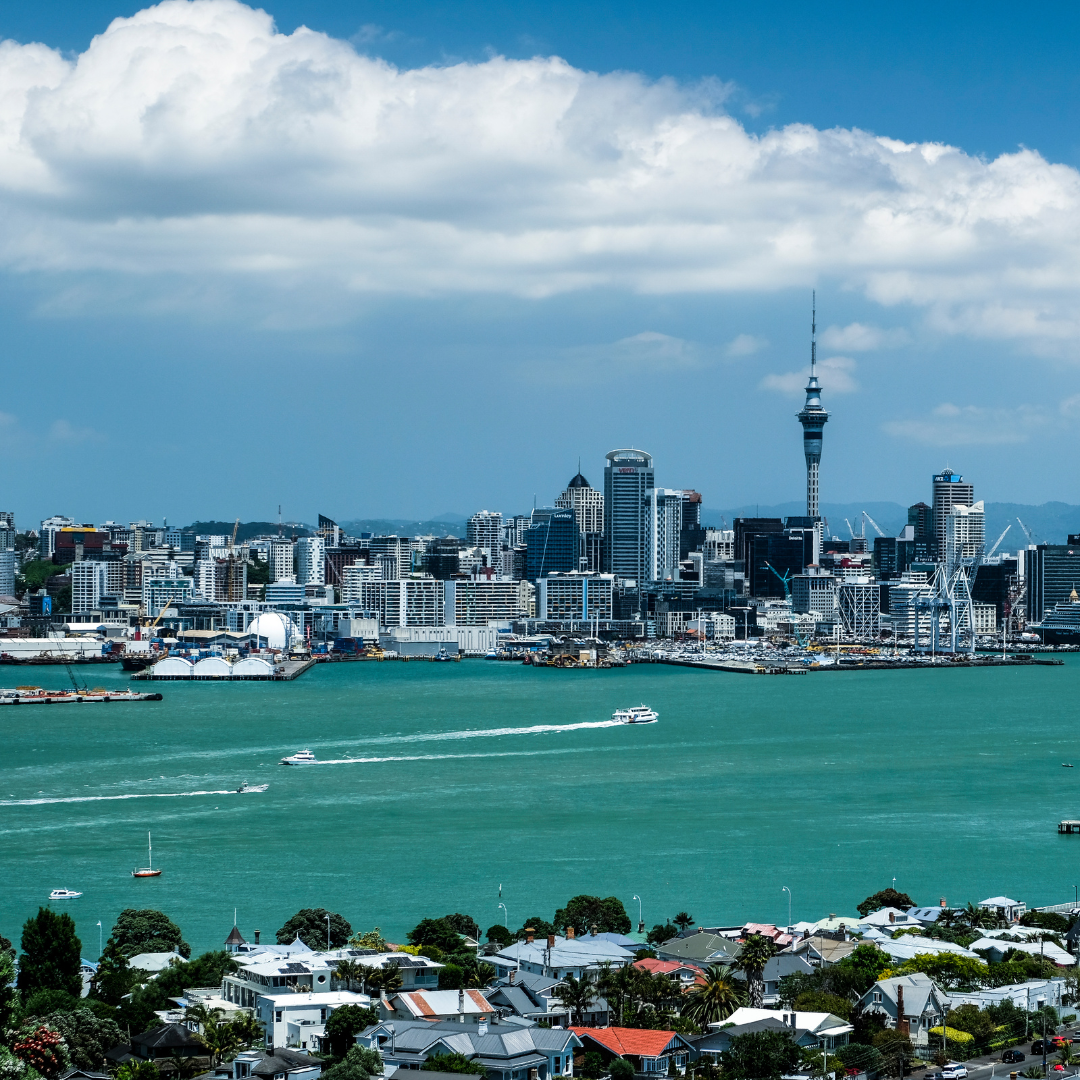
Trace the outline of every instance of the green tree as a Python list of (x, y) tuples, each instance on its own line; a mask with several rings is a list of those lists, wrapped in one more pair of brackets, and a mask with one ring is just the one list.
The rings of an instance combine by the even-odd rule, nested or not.
[(839, 970), (856, 972), (867, 981), (863, 991), (878, 980), (891, 963), (890, 959), (883, 951), (872, 945), (864, 944), (857, 946), (853, 952), (833, 966)]
[(735, 962), (736, 966), (745, 973), (747, 982), (749, 1003), (752, 1008), (762, 1008), (764, 991), (763, 972), (768, 961), (775, 953), (776, 949), (771, 940), (759, 934), (750, 934), (745, 939)]
[(79, 997), (82, 991), (81, 958), (81, 943), (76, 934), (74, 920), (66, 913), (59, 914), (41, 906), (37, 915), (27, 920), (23, 927), (17, 986), (25, 996), (40, 988), (57, 988)]
[(686, 911), (681, 911), (673, 917), (672, 922), (679, 927), (680, 931), (684, 931), (694, 924), (694, 919)]
[(13, 985), (16, 978), (16, 971), (13, 957), (7, 948), (0, 948), (0, 1033), (6, 1031), (11, 1024), (17, 1001), (16, 992)]
[(495, 924), (488, 928), (485, 936), (487, 941), (496, 943), (502, 947), (509, 945), (514, 941), (513, 936), (507, 928), (501, 924)]
[(368, 979), (368, 986), (378, 991), (385, 992), (388, 996), (395, 993), (401, 989), (403, 980), (399, 968), (394, 964), (390, 963), (376, 970)]
[(632, 1063), (623, 1058), (619, 1057), (611, 1061), (609, 1072), (612, 1080), (633, 1080), (636, 1075), (634, 1067)]
[(20, 598), (28, 591), (36, 591), (45, 586), (49, 578), (68, 569), (71, 564), (59, 565), (53, 563), (51, 559), (31, 559), (23, 563), (16, 577), (16, 593)]
[(440, 949), (445, 953), (455, 953), (464, 946), (464, 941), (458, 931), (444, 918), (433, 919), (425, 918), (407, 933), (410, 944), (417, 945), (432, 945)]
[(735, 978), (731, 965), (711, 965), (704, 976), (704, 983), (693, 987), (687, 997), (687, 1005), (683, 1012), (704, 1029), (708, 1024), (722, 1022), (747, 1000), (746, 985), (743, 981)]
[(864, 918), (871, 913), (885, 907), (894, 907), (904, 912), (917, 905), (908, 894), (898, 891), (890, 887), (869, 896), (857, 906), (858, 914)]
[(621, 900), (613, 896), (602, 899), (598, 897), (586, 895), (579, 895), (570, 899), (564, 907), (557, 910), (553, 922), (559, 933), (563, 933), (566, 927), (572, 927), (578, 936), (586, 934), (595, 926), (597, 933), (609, 933), (628, 934), (633, 927)]
[(70, 1062), (62, 1035), (54, 1029), (46, 1025), (32, 1023), (22, 1027), (14, 1036), (11, 1042), (11, 1049), (14, 1055), (47, 1080), (53, 1080), (69, 1067)]
[(264, 1025), (252, 1012), (242, 1011), (235, 1014), (230, 1022), (234, 1037), (238, 1045), (246, 1049), (263, 1046), (265, 1042), (265, 1030)]
[(472, 917), (459, 913), (453, 913), (442, 917), (444, 921), (459, 934), (479, 941), (480, 929), (478, 924)]
[(125, 909), (120, 914), (110, 936), (119, 950), (128, 958), (141, 953), (162, 953), (177, 950), (183, 958), (191, 957), (191, 947), (184, 941), (180, 928), (162, 912), (154, 909)]
[(335, 1009), (326, 1021), (325, 1034), (330, 1046), (330, 1053), (336, 1058), (344, 1058), (353, 1044), (356, 1035), (370, 1025), (378, 1022), (378, 1011), (372, 1007), (366, 1008), (348, 1004)]
[(566, 975), (557, 986), (553, 994), (570, 1012), (572, 1024), (582, 1025), (582, 1015), (589, 1010), (597, 998), (597, 992), (595, 984), (586, 977), (579, 979), (571, 975)]
[(1032, 910), (1020, 915), (1020, 926), (1038, 928), (1065, 934), (1071, 928), (1073, 921), (1056, 912), (1043, 912)]
[(380, 928), (376, 926), (373, 930), (363, 933), (357, 933), (350, 938), (348, 944), (353, 947), (358, 948), (371, 949), (378, 952), (387, 952), (389, 943), (381, 936)]
[(126, 956), (117, 943), (114, 937), (110, 936), (99, 959), (98, 966), (92, 982), (91, 993), (100, 1000), (117, 1005), (139, 979), (129, 967)]
[(352, 927), (340, 914), (328, 912), (325, 908), (310, 908), (301, 910), (294, 915), (277, 931), (276, 939), (279, 944), (290, 944), (297, 937), (310, 948), (317, 951), (327, 949), (328, 931), (327, 917), (329, 914), (329, 944), (332, 949), (341, 948), (347, 944), (352, 934)]
[(580, 1075), (587, 1080), (598, 1080), (604, 1074), (604, 1064), (602, 1055), (595, 1051), (589, 1051), (584, 1054), (582, 1066)]
[(23, 996), (21, 1013), (23, 1020), (44, 1018), (55, 1012), (68, 1011), (80, 1007), (82, 999), (64, 990), (52, 988), (41, 988), (36, 990), (31, 994)]
[(730, 1049), (719, 1054), (720, 1062), (726, 1074), (745, 1080), (779, 1080), (783, 1076), (794, 1072), (799, 1062), (799, 1049), (787, 1034), (776, 1031), (764, 1031), (735, 1036), (731, 1039)]
[(451, 1052), (438, 1054), (428, 1057), (421, 1067), (421, 1071), (433, 1071), (483, 1076), (487, 1076), (486, 1067), (458, 1052)]
[(160, 1072), (155, 1062), (151, 1061), (140, 1061), (134, 1060), (120, 1066), (113, 1075), (113, 1080), (160, 1080)]
[(846, 1020), (850, 1019), (853, 1004), (847, 998), (824, 991), (808, 991), (799, 995), (793, 1003), (793, 1007), (796, 1012), (826, 1012)]
[(517, 940), (525, 939), (530, 931), (533, 933), (536, 938), (542, 938), (557, 932), (554, 924), (542, 919), (535, 917), (525, 921), (522, 926), (514, 935)]
[(882, 1065), (882, 1054), (877, 1048), (871, 1045), (856, 1043), (849, 1043), (835, 1050), (836, 1056), (846, 1068), (869, 1072), (877, 1071)]
[(383, 1061), (377, 1050), (360, 1047), (354, 1044), (349, 1049), (341, 1061), (323, 1070), (321, 1076), (323, 1080), (368, 1080), (372, 1077), (381, 1077), (383, 1070)]
[(678, 936), (680, 931), (679, 927), (670, 922), (663, 924), (655, 924), (648, 933), (646, 938), (647, 942), (659, 945)]
[(907, 960), (897, 968), (893, 969), (894, 975), (907, 975), (921, 973), (928, 975), (936, 982), (947, 987), (978, 987), (984, 985), (990, 970), (986, 963), (951, 953), (919, 954)]
[(72, 1011), (56, 1012), (49, 1016), (46, 1022), (63, 1037), (72, 1066), (83, 1069), (100, 1071), (106, 1064), (105, 1053), (123, 1041), (123, 1035), (115, 1020), (98, 1017), (88, 1009), (80, 1008)]

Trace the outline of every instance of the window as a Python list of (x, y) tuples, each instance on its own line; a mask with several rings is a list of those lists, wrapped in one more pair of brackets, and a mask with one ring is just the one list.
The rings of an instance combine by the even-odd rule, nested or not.
[(279, 1024), (282, 1020), (282, 1010), (275, 1010), (275, 1022)]
[(320, 1020), (325, 1023), (326, 1020), (326, 1009), (322, 1008), (320, 1011)]
[(553, 1059), (553, 1075), (560, 1075), (562, 1070), (562, 1061), (561, 1057), (557, 1057)]
[(872, 999), (874, 1003), (881, 1003), (883, 999), (881, 992), (877, 991), (873, 995), (873, 999)]

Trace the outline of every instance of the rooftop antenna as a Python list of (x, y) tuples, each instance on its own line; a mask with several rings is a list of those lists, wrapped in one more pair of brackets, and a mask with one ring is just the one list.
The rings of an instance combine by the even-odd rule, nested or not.
[(812, 293), (812, 330), (811, 353), (811, 378), (815, 377), (816, 369), (816, 289)]
[(278, 509), (278, 514), (279, 538), (283, 537), (282, 536), (282, 510), (280, 503)]

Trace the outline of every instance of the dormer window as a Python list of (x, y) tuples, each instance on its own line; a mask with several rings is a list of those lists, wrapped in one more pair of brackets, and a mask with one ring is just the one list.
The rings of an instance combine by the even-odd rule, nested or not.
[(881, 1003), (883, 999), (882, 993), (879, 991), (875, 991), (872, 999), (874, 1003)]

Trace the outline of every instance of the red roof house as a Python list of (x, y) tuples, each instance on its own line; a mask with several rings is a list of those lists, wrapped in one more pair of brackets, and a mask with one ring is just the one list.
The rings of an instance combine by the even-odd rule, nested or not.
[(673, 961), (662, 960), (655, 958), (644, 958), (635, 962), (632, 966), (647, 971), (653, 975), (661, 974), (666, 975), (686, 992), (696, 985), (703, 985), (705, 980), (701, 970), (692, 965)]
[(638, 1073), (667, 1074), (670, 1062), (673, 1058), (677, 1070), (683, 1072), (690, 1056), (691, 1046), (683, 1037), (673, 1031), (626, 1028), (621, 1027), (591, 1028), (570, 1028), (582, 1041), (584, 1052), (598, 1051), (606, 1063), (618, 1056), (630, 1062)]

